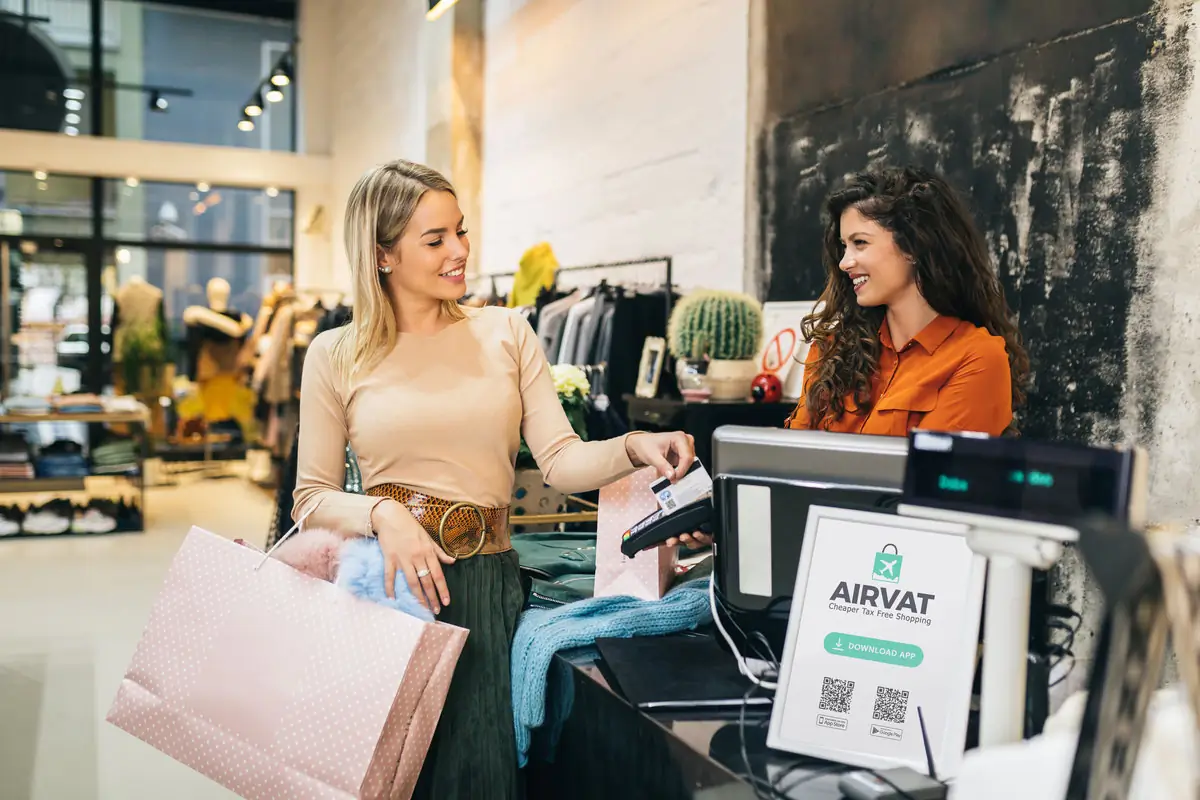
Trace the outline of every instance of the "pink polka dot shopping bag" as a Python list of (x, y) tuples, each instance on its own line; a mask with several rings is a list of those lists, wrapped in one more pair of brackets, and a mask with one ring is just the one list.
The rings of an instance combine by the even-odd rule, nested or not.
[(450, 625), (425, 622), (385, 606), (357, 598), (343, 588), (299, 572), (283, 562), (193, 526), (171, 564), (140, 641), (107, 717), (108, 721), (245, 798), (269, 800), (312, 798), (410, 798), (426, 754), (468, 631)]

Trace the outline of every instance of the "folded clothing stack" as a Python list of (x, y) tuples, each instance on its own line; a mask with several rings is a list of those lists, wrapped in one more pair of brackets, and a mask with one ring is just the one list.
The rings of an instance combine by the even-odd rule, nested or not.
[(137, 472), (137, 447), (133, 439), (126, 437), (113, 437), (98, 445), (92, 447), (91, 453), (92, 471), (96, 474), (133, 474)]
[(0, 433), (0, 479), (30, 479), (34, 477), (34, 470), (32, 462), (31, 449), (23, 432), (17, 431)]
[(31, 396), (15, 396), (5, 401), (4, 406), (6, 413), (16, 415), (44, 415), (50, 413), (51, 405), (45, 397)]
[(52, 478), (66, 478), (85, 477), (90, 473), (87, 461), (83, 454), (83, 446), (73, 440), (59, 439), (41, 449), (36, 460), (36, 472), (39, 477)]
[(58, 413), (103, 413), (105, 409), (102, 399), (97, 395), (89, 393), (78, 393), (80, 394), (57, 395), (50, 400), (53, 410)]

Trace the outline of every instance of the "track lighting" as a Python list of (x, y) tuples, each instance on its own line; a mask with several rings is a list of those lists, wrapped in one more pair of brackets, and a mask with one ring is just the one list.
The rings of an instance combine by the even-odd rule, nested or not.
[(291, 81), (290, 69), (287, 60), (284, 60), (276, 67), (271, 76), (270, 83), (278, 87), (283, 87), (289, 85)]
[(165, 112), (168, 108), (169, 103), (165, 97), (158, 91), (153, 91), (150, 93), (149, 108), (152, 112)]
[(276, 86), (271, 86), (271, 88), (266, 92), (265, 97), (268, 102), (277, 103), (284, 99), (284, 94), (282, 90)]
[(263, 113), (263, 100), (261, 91), (256, 91), (252, 98), (247, 104), (244, 109), (244, 113), (249, 117), (257, 117)]
[(255, 123), (248, 117), (244, 116), (237, 124), (238, 130), (245, 132), (252, 132), (255, 128)]

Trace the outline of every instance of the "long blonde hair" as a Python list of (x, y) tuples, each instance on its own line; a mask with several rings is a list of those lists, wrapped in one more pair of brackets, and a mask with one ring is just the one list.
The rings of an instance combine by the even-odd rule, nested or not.
[[(377, 246), (389, 252), (396, 244), (415, 212), (420, 199), (429, 191), (446, 191), (456, 196), (454, 188), (444, 176), (429, 167), (403, 160), (397, 160), (372, 168), (361, 177), (349, 195), (345, 215), (345, 246), (352, 274), (354, 303), (352, 320), (344, 329), (333, 345), (331, 354), (334, 367), (345, 377), (367, 370), (394, 347), (397, 337), (395, 312), (384, 286), (385, 276), (378, 271)], [(462, 319), (465, 315), (457, 301), (449, 300), (443, 302), (443, 311), (452, 319)]]

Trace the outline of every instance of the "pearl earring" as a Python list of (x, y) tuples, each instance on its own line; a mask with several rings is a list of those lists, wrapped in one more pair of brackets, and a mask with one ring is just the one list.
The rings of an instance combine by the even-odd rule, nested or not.
[(392, 273), (392, 268), (388, 266), (382, 266), (382, 265), (377, 268), (379, 273), (384, 275)]

